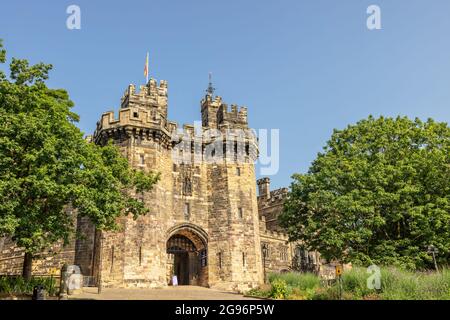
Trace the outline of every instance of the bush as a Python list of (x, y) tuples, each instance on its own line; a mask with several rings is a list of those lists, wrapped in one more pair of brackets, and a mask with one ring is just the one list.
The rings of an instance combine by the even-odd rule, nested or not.
[(255, 297), (266, 298), (270, 297), (271, 287), (270, 285), (263, 285), (259, 287), (254, 289), (249, 290), (246, 294), (247, 295)]
[(21, 276), (0, 276), (0, 293), (5, 293), (10, 295), (17, 294), (27, 294), (31, 295), (35, 286), (40, 285), (44, 287), (44, 289), (48, 295), (53, 296), (57, 294), (58, 290), (55, 279), (50, 277), (33, 277), (31, 280), (27, 281)]
[(365, 296), (375, 294), (376, 290), (369, 289), (367, 285), (367, 280), (369, 275), (367, 274), (366, 269), (362, 268), (354, 268), (346, 272), (342, 276), (342, 282), (343, 292), (346, 293), (351, 292), (356, 299), (361, 299)]
[(342, 291), (340, 297), (339, 290), (339, 284), (336, 280), (332, 285), (321, 284), (319, 277), (313, 274), (292, 272), (283, 274), (273, 273), (269, 275), (269, 280), (271, 287), (257, 290), (248, 294), (260, 297), (271, 297), (277, 299), (312, 300), (336, 300), (340, 299), (347, 300), (425, 300), (450, 300), (450, 269), (445, 269), (441, 272), (424, 273), (414, 272), (392, 267), (385, 267), (381, 268), (381, 286), (380, 290), (367, 288), (367, 279), (371, 275), (367, 273), (366, 268), (359, 267), (355, 267), (351, 270), (345, 271), (342, 277)]
[(312, 300), (331, 300), (335, 299), (330, 295), (330, 293), (329, 289), (323, 288), (317, 288), (314, 293), (310, 298)]
[(270, 293), (270, 297), (276, 299), (286, 299), (288, 296), (288, 289), (287, 285), (285, 281), (281, 279), (276, 279), (271, 283), (272, 287)]

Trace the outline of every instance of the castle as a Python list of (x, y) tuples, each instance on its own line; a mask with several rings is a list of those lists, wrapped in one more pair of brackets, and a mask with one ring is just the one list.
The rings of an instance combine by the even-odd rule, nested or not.
[[(148, 206), (149, 213), (135, 220), (130, 216), (119, 218), (120, 232), (100, 232), (85, 218), (77, 218), (77, 232), (84, 236), (75, 240), (70, 245), (43, 253), (33, 264), (33, 274), (46, 274), (65, 263), (78, 265), (84, 275), (102, 283), (106, 287), (163, 287), (171, 284), (175, 274), (179, 285), (192, 285), (205, 286), (227, 290), (242, 291), (255, 287), (263, 282), (268, 272), (289, 270), (302, 255), (279, 226), (277, 220), (287, 194), (287, 188), (270, 191), (270, 181), (267, 177), (256, 181), (254, 162), (258, 155), (257, 139), (248, 133), (247, 109), (233, 105), (229, 108), (214, 92), (211, 85), (201, 102), (201, 126), (185, 125), (181, 128), (167, 119), (168, 105), (167, 82), (150, 79), (146, 85), (141, 85), (138, 92), (134, 85), (129, 85), (122, 98), (118, 118), (111, 111), (103, 114), (91, 139), (96, 144), (103, 145), (110, 141), (119, 147), (135, 169), (160, 173), (160, 180), (150, 192), (134, 195)], [(0, 274), (20, 274), (24, 253), (10, 239), (0, 239)], [(214, 158), (219, 155), (220, 161), (207, 161), (205, 155)], [(218, 135), (222, 136), (221, 140), (214, 139)]]

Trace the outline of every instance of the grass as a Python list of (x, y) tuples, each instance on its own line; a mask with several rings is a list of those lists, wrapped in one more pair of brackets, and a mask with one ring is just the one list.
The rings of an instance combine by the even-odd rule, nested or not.
[(304, 290), (315, 288), (320, 285), (320, 279), (315, 275), (311, 273), (297, 273), (292, 272), (288, 273), (278, 274), (273, 273), (269, 275), (269, 282), (271, 283), (277, 279), (284, 280), (288, 287), (297, 288)]
[(56, 295), (57, 291), (56, 281), (54, 278), (46, 277), (34, 277), (29, 281), (25, 281), (23, 277), (19, 276), (0, 276), (0, 293), (10, 295), (31, 295), (35, 286), (42, 285), (47, 293), (47, 294), (51, 296)]
[(337, 282), (329, 285), (320, 281), (319, 277), (313, 274), (307, 273), (295, 273), (295, 272), (279, 274), (275, 273), (269, 275), (269, 285), (265, 285), (248, 293), (250, 295), (280, 299), (311, 300), (334, 300), (338, 299), (349, 300), (450, 300), (450, 269), (445, 269), (439, 273), (435, 272), (424, 273), (407, 271), (392, 267), (387, 267), (381, 268), (381, 289), (369, 289), (367, 282), (370, 275), (365, 268), (355, 267), (353, 269), (345, 272), (342, 277), (342, 294), (340, 295), (339, 287)]

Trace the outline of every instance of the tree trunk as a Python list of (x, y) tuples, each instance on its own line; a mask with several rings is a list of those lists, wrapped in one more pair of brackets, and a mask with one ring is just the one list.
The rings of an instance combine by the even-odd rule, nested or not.
[(26, 252), (25, 254), (23, 266), (23, 270), (22, 275), (25, 280), (31, 280), (32, 272), (32, 264), (33, 258), (32, 253)]

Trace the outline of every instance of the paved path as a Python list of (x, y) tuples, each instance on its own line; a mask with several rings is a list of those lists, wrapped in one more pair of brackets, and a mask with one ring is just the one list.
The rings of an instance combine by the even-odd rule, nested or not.
[(177, 287), (170, 287), (158, 289), (117, 289), (105, 288), (100, 295), (97, 292), (97, 288), (84, 288), (83, 293), (81, 294), (70, 296), (70, 299), (119, 300), (255, 300), (255, 299), (244, 297), (243, 295), (195, 286), (179, 286)]

